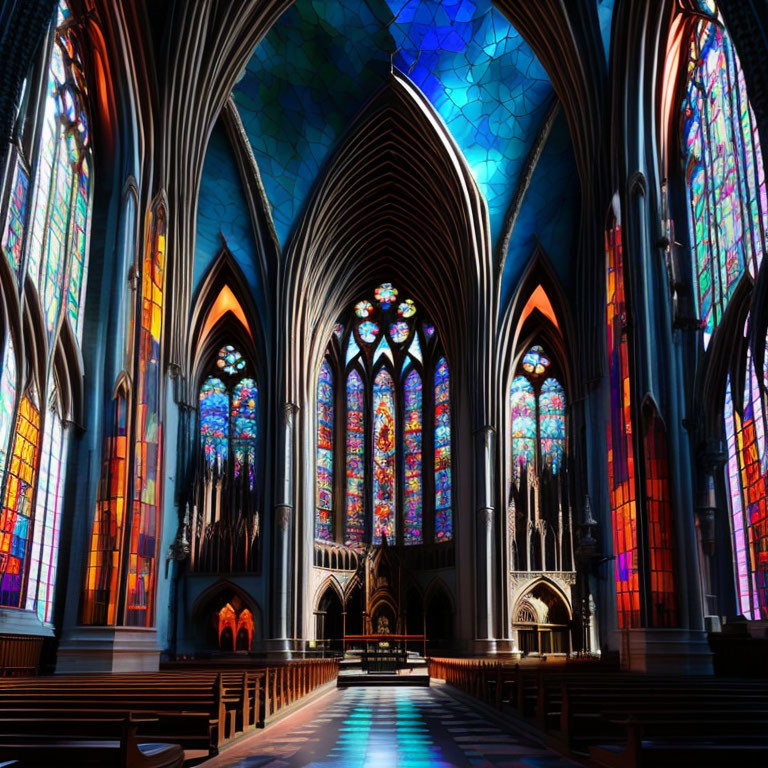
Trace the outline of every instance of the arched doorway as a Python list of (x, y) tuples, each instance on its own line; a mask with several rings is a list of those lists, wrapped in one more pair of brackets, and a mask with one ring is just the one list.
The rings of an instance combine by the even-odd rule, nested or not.
[(427, 600), (425, 616), (427, 643), (428, 649), (443, 649), (451, 646), (453, 639), (453, 632), (454, 616), (453, 605), (446, 591), (442, 586), (438, 586), (431, 593)]
[(245, 592), (230, 582), (219, 582), (208, 589), (197, 599), (191, 611), (192, 623), (191, 633), (196, 652), (204, 653), (217, 652), (223, 653), (246, 652), (253, 650), (254, 641), (261, 639), (261, 617), (259, 608)]
[(525, 593), (518, 601), (513, 614), (513, 626), (517, 630), (519, 648), (524, 655), (569, 654), (571, 648), (570, 625), (570, 611), (563, 597), (552, 587), (544, 581), (540, 581)]
[(343, 619), (343, 607), (342, 602), (336, 590), (329, 584), (319, 599), (316, 612), (316, 637), (324, 649), (334, 651), (340, 651), (344, 628)]

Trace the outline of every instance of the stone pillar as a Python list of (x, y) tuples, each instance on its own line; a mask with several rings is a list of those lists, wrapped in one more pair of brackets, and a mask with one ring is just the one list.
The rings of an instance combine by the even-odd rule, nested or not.
[(295, 418), (298, 408), (293, 403), (285, 403), (282, 408), (279, 429), (279, 450), (276, 470), (275, 503), (272, 525), (273, 553), (271, 598), (272, 602), (272, 638), (270, 644), (271, 650), (289, 653), (293, 646), (293, 591), (294, 565), (293, 560), (295, 507), (293, 487), (294, 472)]
[(476, 433), (476, 589), (476, 651), (480, 653), (496, 652), (496, 616), (495, 573), (496, 567), (495, 524), (495, 508), (493, 500), (495, 448), (495, 430), (487, 424)]

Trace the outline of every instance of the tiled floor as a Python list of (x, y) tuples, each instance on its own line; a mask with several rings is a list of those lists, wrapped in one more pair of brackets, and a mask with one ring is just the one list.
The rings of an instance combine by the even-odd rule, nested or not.
[(439, 688), (386, 688), (366, 687), (334, 691), (264, 731), (245, 738), (217, 757), (203, 764), (204, 768), (391, 768), (461, 768), (468, 766), (483, 768), (572, 768), (575, 764), (544, 748), (528, 738), (501, 729)]

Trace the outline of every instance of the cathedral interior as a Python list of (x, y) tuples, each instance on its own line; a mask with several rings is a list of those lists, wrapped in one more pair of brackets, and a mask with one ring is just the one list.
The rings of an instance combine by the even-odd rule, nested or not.
[(768, 265), (768, 195), (761, 139), (768, 141), (768, 0), (0, 0), (0, 690), (0, 765), (243, 766), (566, 766), (765, 765), (768, 761)]

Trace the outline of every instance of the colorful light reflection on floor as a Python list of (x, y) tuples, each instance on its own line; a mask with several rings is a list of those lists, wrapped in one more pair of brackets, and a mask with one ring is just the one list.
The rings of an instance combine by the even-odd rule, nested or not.
[(244, 739), (205, 764), (201, 768), (574, 768), (574, 764), (529, 739), (498, 727), (481, 713), (439, 688), (392, 688), (362, 687), (335, 691), (264, 731)]

